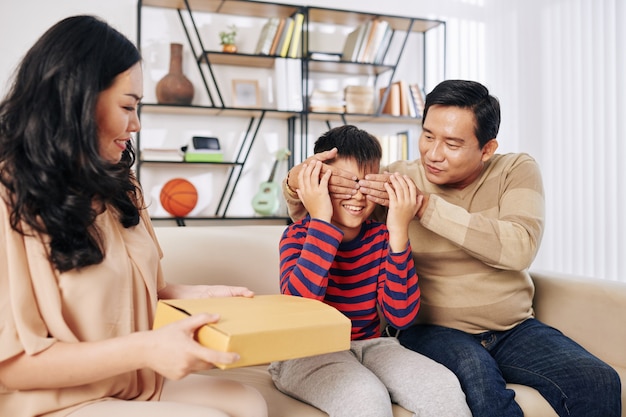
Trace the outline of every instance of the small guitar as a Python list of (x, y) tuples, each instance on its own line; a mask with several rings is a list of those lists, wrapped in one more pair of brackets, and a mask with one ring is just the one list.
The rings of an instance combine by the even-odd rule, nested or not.
[(279, 162), (288, 158), (291, 153), (289, 149), (285, 148), (277, 151), (271, 172), (268, 181), (261, 183), (259, 189), (252, 200), (252, 206), (255, 212), (261, 215), (268, 216), (275, 214), (279, 207), (280, 203), (280, 190), (279, 185), (274, 182), (274, 176)]

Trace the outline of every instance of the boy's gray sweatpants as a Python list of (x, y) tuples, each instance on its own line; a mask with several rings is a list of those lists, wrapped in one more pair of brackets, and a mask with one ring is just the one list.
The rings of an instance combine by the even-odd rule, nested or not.
[(381, 337), (375, 339), (352, 341), (350, 350), (279, 362), (270, 363), (269, 371), (277, 388), (282, 392), (308, 403), (324, 411), (331, 417), (392, 417), (392, 402), (412, 412), (418, 417), (472, 417), (465, 400), (465, 396), (455, 375), (445, 367), (426, 357), (403, 347), (392, 337)]

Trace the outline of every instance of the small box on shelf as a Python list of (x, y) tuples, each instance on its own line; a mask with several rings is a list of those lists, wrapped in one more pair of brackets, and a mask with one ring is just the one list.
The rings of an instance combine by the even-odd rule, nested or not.
[(194, 136), (190, 145), (183, 148), (184, 150), (184, 162), (223, 162), (224, 158), (218, 138), (214, 137)]

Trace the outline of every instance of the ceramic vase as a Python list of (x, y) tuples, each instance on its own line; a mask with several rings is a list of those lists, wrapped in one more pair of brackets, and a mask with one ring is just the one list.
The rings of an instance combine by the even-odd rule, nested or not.
[(159, 104), (168, 104), (187, 105), (191, 104), (194, 94), (194, 86), (184, 74), (182, 70), (182, 55), (183, 45), (179, 43), (170, 43), (170, 60), (169, 73), (164, 76), (157, 84), (156, 89), (157, 100)]

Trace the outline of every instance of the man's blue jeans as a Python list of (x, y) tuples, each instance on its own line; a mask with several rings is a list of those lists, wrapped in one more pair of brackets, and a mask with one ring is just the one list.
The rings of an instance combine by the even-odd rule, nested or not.
[(398, 338), (402, 345), (433, 359), (451, 369), (458, 377), (474, 417), (523, 417), (522, 411), (515, 401), (514, 392), (506, 388), (506, 383), (515, 383), (532, 387), (539, 391), (561, 417), (569, 416), (584, 417), (621, 417), (621, 383), (618, 375), (613, 369), (557, 330), (534, 319), (528, 319), (510, 330), (498, 332), (492, 331), (475, 335), (445, 327), (429, 325), (417, 325), (402, 331)]

